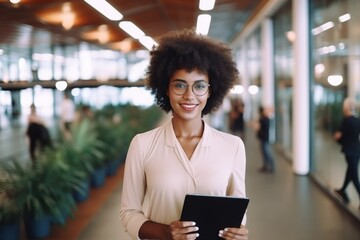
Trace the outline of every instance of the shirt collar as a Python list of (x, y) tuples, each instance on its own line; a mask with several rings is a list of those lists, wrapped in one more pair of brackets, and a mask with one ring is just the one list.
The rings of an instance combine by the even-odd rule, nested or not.
[[(173, 127), (172, 120), (171, 118), (165, 125), (165, 132), (166, 140), (166, 144), (171, 147), (175, 147), (177, 140)], [(204, 124), (204, 130), (203, 135), (201, 140), (202, 144), (202, 146), (210, 146), (210, 137), (212, 128), (203, 120)]]

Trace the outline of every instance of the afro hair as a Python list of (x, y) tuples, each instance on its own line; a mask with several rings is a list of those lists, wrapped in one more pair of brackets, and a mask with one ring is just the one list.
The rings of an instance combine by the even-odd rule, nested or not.
[(186, 29), (179, 31), (170, 32), (160, 38), (159, 45), (150, 52), (151, 59), (147, 71), (147, 87), (155, 97), (156, 102), (166, 113), (171, 111), (170, 101), (167, 93), (170, 79), (177, 70), (184, 69), (188, 71), (197, 70), (202, 73), (208, 75), (211, 93), (206, 105), (202, 112), (203, 115), (216, 111), (221, 105), (225, 96), (238, 80), (239, 74), (236, 64), (233, 59), (232, 52), (230, 48), (225, 44), (205, 36), (197, 34), (193, 29)]

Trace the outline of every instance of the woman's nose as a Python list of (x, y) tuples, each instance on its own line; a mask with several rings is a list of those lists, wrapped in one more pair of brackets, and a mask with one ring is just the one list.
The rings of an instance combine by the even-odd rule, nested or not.
[(186, 99), (190, 98), (194, 98), (195, 94), (194, 94), (192, 89), (192, 85), (188, 85), (185, 93), (184, 94), (184, 98), (188, 98)]

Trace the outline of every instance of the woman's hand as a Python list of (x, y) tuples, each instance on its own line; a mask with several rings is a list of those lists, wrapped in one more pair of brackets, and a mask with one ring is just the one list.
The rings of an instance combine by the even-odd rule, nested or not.
[(224, 230), (220, 230), (219, 233), (219, 237), (220, 237), (227, 240), (235, 240), (233, 239), (242, 240), (247, 240), (248, 238), (248, 231), (243, 225), (239, 228), (225, 228)]
[(199, 230), (199, 229), (196, 225), (196, 223), (191, 221), (176, 221), (170, 224), (170, 229), (172, 237), (173, 240), (180, 240), (184, 239), (185, 240), (192, 240), (196, 239), (199, 235), (199, 234), (195, 232)]

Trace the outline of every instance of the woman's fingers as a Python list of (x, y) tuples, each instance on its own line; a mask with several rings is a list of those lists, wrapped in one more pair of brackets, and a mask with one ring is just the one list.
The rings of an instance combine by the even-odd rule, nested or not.
[(180, 239), (188, 240), (195, 239), (200, 235), (196, 232), (200, 229), (197, 227), (195, 222), (188, 221), (180, 222), (182, 221), (178, 221), (171, 223), (170, 226), (173, 239), (178, 240), (182, 240)]
[(247, 240), (248, 238), (248, 233), (249, 233), (247, 229), (243, 226), (239, 227), (241, 228), (225, 228), (224, 230), (220, 230), (219, 233), (219, 237), (220, 237), (227, 240), (232, 240), (236, 239), (241, 240)]

